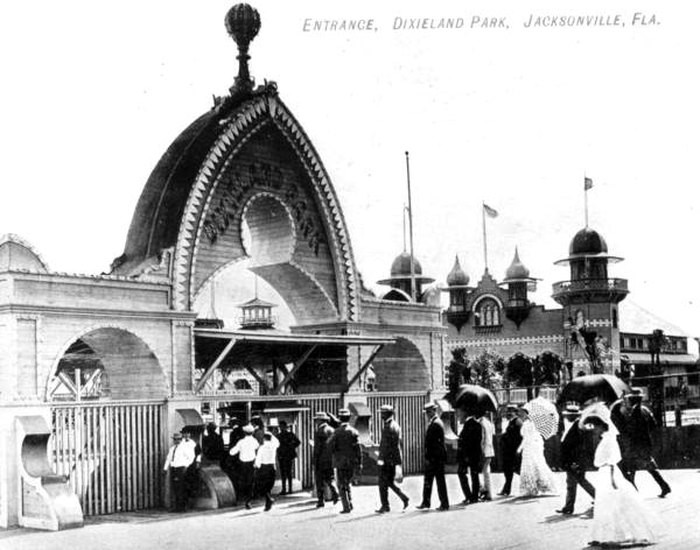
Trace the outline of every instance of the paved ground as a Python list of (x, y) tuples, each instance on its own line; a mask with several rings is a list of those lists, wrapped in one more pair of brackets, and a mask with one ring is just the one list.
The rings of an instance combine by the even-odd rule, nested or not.
[[(264, 513), (261, 504), (249, 511), (241, 508), (174, 515), (158, 511), (89, 518), (84, 528), (54, 533), (23, 529), (0, 530), (0, 548), (16, 550), (81, 549), (229, 549), (304, 549), (343, 550), (392, 548), (406, 550), (414, 548), (439, 549), (504, 549), (557, 550), (582, 549), (587, 547), (590, 516), (586, 513), (591, 501), (583, 491), (579, 496), (575, 515), (563, 517), (553, 511), (563, 503), (564, 474), (558, 472), (557, 477), (562, 495), (529, 499), (511, 497), (464, 507), (456, 504), (447, 512), (415, 510), (423, 484), (420, 477), (407, 478), (402, 486), (412, 499), (409, 509), (403, 512), (397, 498), (392, 501), (394, 508), (390, 514), (378, 515), (373, 513), (379, 502), (376, 486), (354, 487), (355, 511), (349, 515), (338, 514), (339, 505), (317, 510), (308, 493), (279, 498), (270, 512)], [(638, 476), (640, 490), (648, 505), (660, 518), (660, 541), (653, 549), (700, 550), (700, 523), (697, 518), (700, 507), (700, 473), (696, 470), (674, 470), (662, 472), (674, 490), (666, 499), (657, 499), (658, 488), (648, 474), (641, 472)], [(448, 475), (448, 491), (455, 504), (462, 500), (456, 476)], [(496, 487), (500, 488), (501, 477), (496, 475)]]

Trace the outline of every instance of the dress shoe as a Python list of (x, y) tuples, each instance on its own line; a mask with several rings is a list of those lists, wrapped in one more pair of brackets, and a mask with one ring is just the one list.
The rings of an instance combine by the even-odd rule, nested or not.
[(570, 515), (573, 514), (573, 510), (565, 508), (561, 508), (563, 509), (557, 509), (556, 512), (562, 514), (566, 515)]
[(321, 508), (325, 506), (326, 505), (322, 502), (319, 502), (316, 504), (316, 508)]
[(669, 487), (665, 487), (659, 495), (659, 498), (664, 498), (671, 492), (671, 488)]
[(375, 510), (375, 513), (382, 514), (390, 512), (390, 508), (388, 507), (380, 507), (379, 509)]
[(403, 501), (403, 508), (404, 510), (408, 508), (410, 499), (407, 496)]
[(246, 502), (245, 504), (245, 508), (249, 510), (251, 509), (251, 504), (250, 502)]
[(461, 504), (466, 506), (467, 505), (471, 504), (473, 502), (469, 499), (464, 499), (461, 503)]
[(415, 507), (418, 509), (430, 509), (430, 505), (429, 504), (422, 503), (419, 505)]
[(334, 505), (338, 503), (339, 499), (339, 497), (338, 495), (334, 495), (332, 498), (332, 502)]
[(351, 510), (349, 507), (348, 509), (344, 509), (339, 512), (342, 514), (347, 514), (351, 512)]
[(449, 505), (442, 505), (438, 507), (437, 506), (436, 510), (441, 511), (445, 511), (449, 510)]
[(270, 510), (272, 506), (272, 502), (267, 502), (264, 508), (264, 511), (268, 511)]

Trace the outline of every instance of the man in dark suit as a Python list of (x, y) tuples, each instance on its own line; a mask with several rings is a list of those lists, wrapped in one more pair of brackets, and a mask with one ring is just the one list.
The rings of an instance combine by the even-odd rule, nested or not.
[(333, 430), (328, 424), (330, 417), (324, 412), (317, 412), (314, 418), (316, 425), (313, 442), (313, 458), (314, 474), (318, 499), (316, 507), (320, 508), (325, 505), (324, 493), (326, 486), (329, 490), (334, 504), (338, 502), (339, 496), (334, 481), (332, 458), (328, 448), (328, 440), (333, 434)]
[(586, 464), (590, 462), (591, 457), (587, 457), (588, 452), (584, 440), (584, 433), (580, 429), (578, 420), (580, 416), (579, 406), (571, 405), (561, 412), (564, 419), (564, 432), (562, 436), (560, 450), (561, 464), (566, 473), (566, 498), (564, 506), (556, 512), (567, 515), (573, 514), (578, 484), (594, 499), (595, 491), (593, 485), (585, 478)]
[(636, 471), (643, 469), (648, 471), (662, 490), (658, 497), (663, 498), (671, 492), (671, 488), (661, 475), (655, 460), (652, 455), (652, 433), (656, 426), (656, 422), (651, 411), (642, 404), (643, 398), (642, 390), (634, 387), (631, 392), (625, 396), (621, 403), (616, 402), (611, 409), (611, 417), (620, 433), (618, 438), (622, 457), (620, 467), (625, 477), (636, 487), (635, 480)]
[(434, 478), (436, 483), (440, 502), (438, 510), (443, 511), (450, 509), (445, 480), (445, 464), (447, 456), (444, 433), (444, 427), (437, 415), (437, 407), (435, 403), (427, 403), (424, 408), (428, 423), (425, 438), (425, 459), (424, 478), (423, 497), (418, 509), (429, 509)]
[(381, 513), (389, 512), (388, 489), (391, 488), (398, 497), (402, 500), (404, 509), (408, 506), (409, 498), (397, 487), (395, 480), (401, 481), (403, 476), (402, 469), (402, 447), (401, 430), (394, 418), (394, 410), (392, 405), (382, 405), (379, 410), (383, 422), (377, 464), (379, 468), (379, 478), (378, 482), (381, 506), (376, 512)]
[[(458, 466), (458, 477), (464, 496), (463, 504), (466, 504), (478, 502), (480, 490), (480, 485), (479, 474), (482, 457), (482, 427), (477, 418), (474, 416), (473, 411), (465, 411), (467, 416), (464, 422), (458, 438), (457, 460)], [(468, 474), (471, 479), (471, 487), (470, 489)]]
[(285, 420), (280, 420), (279, 425), (280, 431), (277, 437), (279, 441), (278, 458), (282, 490), (280, 494), (284, 495), (288, 493), (292, 493), (293, 467), (294, 461), (297, 457), (297, 448), (300, 444), (298, 437), (290, 430)]
[(352, 415), (348, 409), (342, 409), (337, 413), (340, 424), (328, 441), (328, 449), (332, 456), (332, 460), (337, 473), (340, 496), (343, 507), (341, 513), (350, 513), (353, 508), (351, 493), (351, 486), (356, 469), (360, 467), (362, 458), (358, 431), (349, 424)]
[(508, 405), (505, 412), (505, 417), (507, 421), (506, 427), (500, 441), (501, 463), (505, 481), (504, 485), (499, 494), (503, 496), (507, 496), (511, 493), (513, 474), (520, 471), (520, 455), (517, 451), (522, 441), (521, 429), (522, 425), (522, 421), (517, 415), (517, 407), (513, 405)]

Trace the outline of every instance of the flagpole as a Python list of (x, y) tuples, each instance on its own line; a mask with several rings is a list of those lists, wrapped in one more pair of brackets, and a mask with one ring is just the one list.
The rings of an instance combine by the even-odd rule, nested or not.
[(411, 290), (411, 297), (412, 301), (416, 302), (416, 290), (415, 271), (414, 258), (413, 235), (413, 227), (412, 204), (410, 179), (409, 152), (405, 151), (407, 179), (408, 197), (409, 229), (410, 262)]
[(584, 197), (585, 219), (585, 228), (588, 228), (589, 224), (588, 219), (588, 187), (586, 184), (587, 179), (584, 171)]
[(487, 250), (486, 230), (485, 215), (485, 204), (482, 200), (482, 218), (483, 240), (484, 261), (485, 263), (485, 271), (488, 271)]

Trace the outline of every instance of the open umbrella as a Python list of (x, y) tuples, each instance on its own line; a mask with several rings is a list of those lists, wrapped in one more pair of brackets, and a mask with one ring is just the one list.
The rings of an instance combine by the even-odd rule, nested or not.
[(563, 389), (558, 399), (558, 404), (563, 404), (567, 402), (577, 402), (582, 404), (591, 399), (596, 398), (607, 403), (611, 403), (619, 398), (625, 393), (630, 391), (629, 386), (621, 379), (613, 375), (597, 374), (581, 376), (570, 381)]
[(463, 384), (458, 389), (455, 395), (455, 408), (467, 409), (474, 408), (482, 412), (491, 411), (495, 412), (499, 406), (496, 398), (492, 392), (486, 388), (480, 386), (469, 384)]
[(555, 404), (539, 396), (522, 406), (529, 412), (529, 417), (543, 438), (547, 439), (557, 433), (559, 424), (559, 415)]

